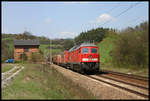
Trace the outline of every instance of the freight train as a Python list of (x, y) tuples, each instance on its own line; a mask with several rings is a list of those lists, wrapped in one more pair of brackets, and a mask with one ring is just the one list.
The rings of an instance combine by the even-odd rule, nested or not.
[(69, 50), (53, 56), (52, 58), (52, 62), (55, 64), (62, 66), (66, 68), (73, 69), (71, 70), (77, 71), (82, 73), (89, 72), (99, 72), (100, 68), (100, 67), (99, 50), (97, 46), (95, 44), (91, 43), (83, 43), (79, 45), (76, 45)]

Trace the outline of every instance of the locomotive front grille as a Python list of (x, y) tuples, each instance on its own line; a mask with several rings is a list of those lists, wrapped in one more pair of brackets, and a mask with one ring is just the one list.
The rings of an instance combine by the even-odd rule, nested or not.
[(93, 68), (96, 64), (96, 62), (85, 62), (87, 63), (83, 63), (86, 64), (88, 67)]

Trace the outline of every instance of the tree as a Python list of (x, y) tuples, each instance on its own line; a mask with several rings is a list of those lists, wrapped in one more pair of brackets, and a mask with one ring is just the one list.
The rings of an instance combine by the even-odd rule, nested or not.
[(31, 39), (36, 39), (37, 37), (33, 35), (29, 32), (28, 31), (25, 31), (21, 34), (17, 34), (15, 37), (15, 39), (21, 40), (20, 39), (26, 40), (29, 39), (33, 40)]
[(133, 65), (145, 67), (147, 64), (148, 66), (148, 24), (149, 23), (146, 22), (142, 23), (134, 28), (130, 27), (129, 27), (124, 30), (123, 30), (120, 32), (118, 40), (116, 40), (115, 44), (115, 48), (114, 46), (112, 53), (113, 63), (115, 63), (117, 65), (124, 65), (128, 66), (129, 65)]
[(82, 32), (76, 37), (75, 38), (75, 42), (78, 44), (85, 42), (101, 42), (103, 39), (104, 38), (109, 34), (114, 33), (112, 34), (116, 34), (115, 30), (114, 29), (102, 28), (95, 28), (97, 29), (92, 29), (86, 32)]
[(1, 52), (2, 56), (2, 61), (6, 60), (7, 58), (8, 60), (8, 46), (5, 40), (2, 40), (2, 54)]
[(73, 48), (74, 44), (73, 40), (66, 39), (65, 41), (64, 39), (63, 46), (63, 50), (69, 50), (72, 46)]

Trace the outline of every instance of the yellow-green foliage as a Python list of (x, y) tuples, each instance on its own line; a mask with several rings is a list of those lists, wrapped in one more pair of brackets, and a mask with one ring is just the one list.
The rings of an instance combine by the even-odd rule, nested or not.
[[(49, 44), (44, 44), (46, 45), (42, 44), (41, 44), (39, 48), (40, 48), (40, 49), (43, 53), (43, 54), (48, 56), (51, 51), (53, 53), (51, 54), (56, 54), (61, 52), (63, 50), (58, 48), (59, 49), (49, 49)], [(57, 45), (52, 45), (53, 47)]]
[(43, 59), (43, 55), (37, 52), (31, 54), (31, 58), (30, 61), (33, 62), (39, 62), (43, 61), (44, 57)]
[(96, 45), (99, 47), (100, 58), (100, 62), (103, 63), (108, 63), (109, 61), (109, 64), (112, 60), (112, 58), (111, 53), (114, 46), (114, 42), (117, 38), (117, 35), (111, 35), (107, 36), (107, 37), (103, 39), (103, 41)]
[(23, 54), (20, 54), (20, 59), (26, 61), (27, 60), (27, 56), (24, 52)]
[(132, 28), (130, 27), (126, 29), (120, 33), (119, 38), (115, 43), (115, 47), (113, 49), (113, 63), (117, 64), (118, 65), (127, 65), (125, 66), (133, 65), (145, 67), (147, 67), (148, 61), (147, 63), (148, 53), (147, 51), (148, 47), (148, 24), (147, 22), (143, 22), (145, 23), (142, 23), (138, 26), (134, 27), (136, 28)]
[(13, 68), (13, 66), (11, 65), (7, 65), (4, 67), (2, 67), (2, 72), (6, 72)]

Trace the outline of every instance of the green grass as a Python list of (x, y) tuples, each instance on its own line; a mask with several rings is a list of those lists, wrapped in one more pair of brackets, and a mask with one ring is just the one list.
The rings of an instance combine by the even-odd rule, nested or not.
[(124, 67), (126, 66), (122, 67), (124, 66), (120, 67), (114, 66), (110, 63), (106, 63), (108, 64), (102, 64), (100, 65), (100, 69), (109, 70), (116, 72), (129, 73), (136, 75), (142, 76), (149, 77), (149, 68), (145, 68), (134, 66), (130, 66)]
[[(40, 48), (40, 49), (44, 54), (44, 51), (47, 56), (49, 53), (50, 52), (52, 52), (53, 55), (55, 53), (56, 54), (61, 52), (63, 50), (59, 49), (51, 49), (53, 50), (46, 48), (50, 45), (46, 44), (48, 45), (42, 44), (41, 44), (39, 48)], [(53, 46), (55, 46), (54, 44)]]
[(100, 62), (103, 63), (107, 63), (111, 61), (112, 59), (111, 55), (110, 57), (110, 52), (112, 51), (114, 44), (114, 39), (115, 41), (117, 37), (115, 36), (108, 36), (110, 37), (106, 37), (103, 41), (96, 45), (99, 47), (100, 58)]
[(2, 99), (94, 99), (93, 95), (92, 95), (85, 90), (86, 89), (81, 88), (77, 85), (76, 85), (72, 82), (63, 76), (63, 75), (58, 72), (53, 68), (47, 65), (35, 64), (25, 64), (25, 66), (24, 70), (20, 72), (20, 73), (7, 88), (2, 90)]
[(112, 55), (111, 57), (110, 53), (112, 50), (114, 46), (114, 42), (117, 38), (117, 36), (110, 36), (106, 37), (103, 41), (96, 45), (99, 46), (100, 60), (101, 64), (100, 62), (100, 69), (110, 70), (118, 72), (128, 73), (132, 73), (132, 74), (144, 76), (148, 77), (149, 73), (148, 72), (148, 68), (143, 68), (135, 66), (125, 66), (127, 67), (123, 66), (121, 67), (113, 66), (112, 61)]
[(13, 40), (13, 39), (9, 37), (7, 38), (2, 38), (2, 40)]
[(15, 66), (9, 65), (5, 65), (7, 66), (2, 67), (2, 73), (5, 72), (6, 72), (13, 68)]

